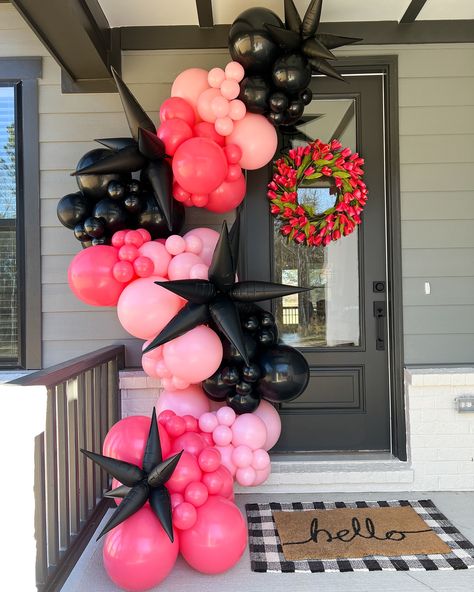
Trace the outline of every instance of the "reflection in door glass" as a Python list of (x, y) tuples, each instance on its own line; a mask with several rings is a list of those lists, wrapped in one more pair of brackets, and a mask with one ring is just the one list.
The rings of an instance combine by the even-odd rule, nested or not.
[[(359, 304), (359, 261), (357, 228), (351, 235), (330, 243), (327, 247), (309, 248), (289, 241), (279, 233), (279, 221), (274, 221), (274, 280), (287, 284), (314, 287), (310, 292), (288, 296), (275, 303), (275, 311), (281, 338), (288, 344), (301, 347), (347, 347), (360, 345)], [(345, 145), (356, 151), (356, 127), (354, 101), (350, 99), (314, 100), (305, 112), (316, 117), (299, 130), (311, 139), (320, 139), (326, 142), (336, 137)], [(334, 186), (328, 183), (314, 182), (298, 189), (299, 202), (311, 206), (316, 214), (321, 213), (334, 204), (335, 199)], [(290, 140), (290, 145), (295, 146), (307, 142), (299, 135)]]

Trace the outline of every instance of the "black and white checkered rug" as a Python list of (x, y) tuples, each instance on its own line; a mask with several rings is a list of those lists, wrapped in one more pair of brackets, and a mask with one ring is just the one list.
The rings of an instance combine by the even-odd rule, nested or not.
[[(388, 571), (455, 570), (474, 568), (474, 546), (459, 531), (437, 508), (431, 500), (421, 500), (415, 501), (399, 500), (397, 501), (360, 502), (347, 503), (341, 502), (287, 503), (247, 504), (246, 509), (249, 532), (249, 546), (252, 572), (314, 572)], [(398, 507), (400, 506), (411, 506), (434, 532), (451, 547), (452, 552), (444, 555), (411, 555), (395, 557), (377, 556), (368, 556), (363, 558), (327, 560), (286, 561), (273, 517), (273, 511), (318, 510), (344, 508), (361, 508)]]

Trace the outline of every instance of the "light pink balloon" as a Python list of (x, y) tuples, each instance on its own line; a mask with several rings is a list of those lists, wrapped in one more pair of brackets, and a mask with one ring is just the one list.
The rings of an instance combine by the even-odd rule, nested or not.
[(228, 469), (232, 476), (234, 476), (236, 471), (236, 467), (232, 461), (232, 456), (234, 448), (232, 445), (222, 447), (220, 446), (216, 446), (217, 450), (221, 453), (221, 463), (224, 467)]
[(241, 148), (242, 152), (242, 157), (239, 163), (242, 168), (250, 170), (258, 169), (271, 161), (275, 153), (277, 146), (277, 135), (274, 126), (262, 115), (251, 113), (247, 113), (244, 118), (239, 121), (234, 122), (234, 128), (231, 134), (227, 137), (226, 144), (235, 144)]
[(200, 386), (191, 384), (186, 390), (173, 391), (163, 390), (159, 396), (156, 406), (156, 411), (158, 415), (163, 411), (168, 410), (173, 410), (178, 416), (191, 415), (196, 418), (209, 411), (209, 400)]
[(240, 485), (248, 487), (248, 486), (252, 486), (256, 478), (256, 472), (254, 468), (250, 466), (242, 468), (238, 468), (235, 476), (236, 480)]
[(186, 244), (183, 238), (179, 235), (170, 235), (166, 240), (165, 244), (165, 248), (169, 254), (174, 256), (180, 254), (184, 252), (186, 247)]
[(230, 444), (232, 440), (233, 435), (231, 430), (228, 426), (222, 425), (218, 425), (213, 432), (213, 439), (216, 445), (221, 446), (226, 446)]
[(198, 236), (189, 236), (185, 241), (186, 248), (186, 252), (194, 253), (199, 255), (202, 250), (203, 246), (203, 244), (201, 240)]
[(246, 107), (242, 100), (235, 99), (230, 101), (229, 106), (229, 117), (235, 121), (240, 120), (244, 118), (246, 113)]
[(274, 406), (263, 399), (253, 414), (257, 415), (264, 422), (267, 430), (267, 438), (262, 448), (268, 451), (276, 444), (280, 436), (282, 427), (280, 415)]
[(254, 450), (262, 448), (266, 440), (267, 434), (266, 428), (264, 422), (257, 416), (252, 413), (246, 413), (237, 417), (232, 427), (233, 436), (232, 443), (235, 446), (244, 445)]
[(189, 387), (191, 383), (175, 376), (171, 376), (173, 377), (171, 379), (173, 388), (177, 390), (181, 390), (185, 389)]
[(198, 98), (205, 90), (209, 88), (208, 79), (208, 73), (206, 70), (198, 68), (191, 68), (182, 72), (178, 75), (173, 83), (171, 91), (171, 96), (173, 97), (177, 96), (182, 98), (189, 102), (193, 107), (198, 121), (202, 120), (198, 116), (197, 106)]
[(253, 452), (252, 466), (257, 470), (262, 470), (266, 468), (270, 463), (270, 457), (268, 453), (263, 449), (258, 449)]
[(226, 117), (228, 115), (230, 107), (229, 101), (221, 95), (214, 97), (211, 103), (211, 107), (215, 116), (218, 118)]
[(209, 228), (196, 228), (191, 230), (184, 235), (185, 241), (188, 237), (195, 236), (201, 239), (203, 246), (202, 250), (199, 254), (201, 258), (203, 263), (208, 266), (210, 265), (215, 248), (219, 238), (219, 233), (216, 231)]
[(253, 486), (259, 485), (263, 483), (267, 480), (271, 473), (271, 464), (269, 464), (265, 469), (261, 470), (256, 470), (256, 476), (253, 483)]
[(236, 418), (236, 413), (231, 407), (225, 406), (217, 410), (216, 416), (220, 424), (227, 426), (232, 426)]
[(155, 241), (151, 241), (143, 244), (138, 250), (140, 255), (148, 257), (153, 262), (154, 268), (153, 274), (158, 276), (167, 277), (168, 266), (171, 259), (171, 257), (162, 244)]
[(212, 106), (213, 99), (221, 96), (220, 90), (215, 88), (207, 88), (199, 97), (197, 102), (197, 106), (198, 112), (202, 120), (212, 123), (216, 120), (216, 116), (213, 111)]
[(185, 300), (155, 284), (154, 281), (167, 281), (161, 276), (151, 276), (147, 278), (140, 278), (127, 285), (120, 296), (117, 306), (117, 314), (120, 322), (125, 330), (135, 337), (142, 339), (151, 339), (159, 333), (184, 305)]
[(215, 126), (216, 132), (223, 136), (227, 137), (232, 133), (234, 125), (233, 120), (229, 117), (218, 117), (215, 121)]
[(215, 88), (219, 88), (222, 83), (225, 79), (226, 75), (223, 69), (218, 67), (215, 67), (210, 70), (208, 74), (208, 83), (211, 87)]
[(147, 375), (153, 378), (161, 378), (162, 376), (157, 371), (157, 361), (150, 358), (149, 359), (145, 353), (142, 357), (141, 362), (143, 369)]
[(192, 267), (190, 271), (189, 278), (190, 279), (203, 279), (207, 280), (208, 278), (208, 273), (209, 267), (207, 266), (203, 263), (199, 264), (197, 264)]
[(226, 65), (225, 70), (225, 75), (227, 79), (232, 79), (238, 81), (236, 82), (241, 82), (245, 75), (245, 71), (242, 65), (235, 61), (231, 61)]
[(232, 461), (237, 468), (242, 468), (247, 467), (251, 465), (253, 460), (253, 451), (247, 446), (242, 445), (235, 447), (235, 448), (232, 454)]
[(215, 428), (217, 427), (218, 423), (217, 417), (214, 413), (208, 412), (199, 417), (199, 427), (203, 432), (208, 433), (212, 433)]
[(170, 263), (168, 269), (168, 276), (170, 280), (190, 279), (190, 270), (196, 265), (202, 264), (202, 258), (195, 254), (185, 252), (175, 256)]
[(240, 88), (239, 84), (236, 80), (230, 79), (225, 79), (220, 86), (220, 91), (223, 97), (230, 100), (235, 99), (239, 96)]
[(155, 372), (162, 378), (172, 378), (172, 375), (163, 359), (161, 359), (155, 362)]

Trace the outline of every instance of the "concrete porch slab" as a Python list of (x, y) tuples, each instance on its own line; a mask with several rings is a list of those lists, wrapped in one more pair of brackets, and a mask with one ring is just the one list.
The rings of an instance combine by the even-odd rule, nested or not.
[[(248, 549), (237, 566), (225, 574), (214, 576), (206, 576), (193, 571), (180, 557), (170, 576), (159, 586), (153, 590), (157, 592), (188, 592), (193, 589), (208, 592), (286, 592), (290, 590), (297, 592), (313, 591), (324, 592), (401, 592), (472, 592), (474, 588), (474, 570), (423, 572), (393, 572), (301, 574), (261, 574), (251, 572)], [(474, 540), (474, 492), (420, 492), (360, 493), (348, 494), (274, 494), (237, 494), (236, 501), (243, 512), (246, 503), (252, 502), (329, 501), (387, 500), (394, 499), (432, 499), (439, 508), (468, 539)], [(97, 543), (94, 536), (62, 589), (62, 592), (119, 592), (118, 588), (111, 583), (102, 567), (102, 542)]]

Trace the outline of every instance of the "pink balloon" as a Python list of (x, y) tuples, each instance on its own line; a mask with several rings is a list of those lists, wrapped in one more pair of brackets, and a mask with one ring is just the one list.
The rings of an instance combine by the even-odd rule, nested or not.
[(244, 445), (241, 445), (236, 447), (233, 451), (232, 456), (232, 461), (237, 468), (243, 468), (251, 465), (253, 460), (253, 451), (249, 447)]
[(227, 79), (222, 82), (220, 87), (220, 91), (223, 97), (229, 100), (235, 99), (239, 96), (240, 88), (239, 83), (235, 80), (231, 79)]
[(206, 121), (203, 121), (194, 126), (194, 135), (198, 137), (208, 138), (216, 142), (219, 146), (224, 147), (225, 145), (225, 138), (217, 133), (215, 129), (214, 124)]
[(195, 432), (197, 433), (199, 431), (198, 422), (196, 418), (190, 415), (184, 415), (183, 418), (185, 422), (187, 432)]
[(179, 97), (172, 97), (165, 100), (161, 105), (159, 113), (161, 122), (172, 119), (179, 119), (183, 120), (192, 127), (195, 123), (195, 115), (193, 107), (186, 100)]
[(225, 181), (230, 182), (234, 182), (238, 180), (242, 175), (243, 174), (240, 165), (236, 164), (229, 164), (228, 167), (228, 173), (226, 178)]
[(268, 451), (276, 444), (280, 436), (282, 427), (281, 424), (281, 419), (279, 414), (275, 407), (263, 399), (253, 414), (257, 415), (264, 422), (267, 430), (267, 437), (262, 448)]
[(189, 279), (203, 279), (207, 280), (208, 278), (208, 273), (209, 267), (202, 263), (200, 264), (194, 265), (191, 269), (189, 275)]
[[(164, 345), (163, 352), (163, 358), (168, 368), (173, 375), (192, 384), (201, 382), (216, 372), (222, 360), (223, 350), (221, 340), (213, 330), (203, 324), (194, 328), (183, 335), (170, 341)], [(189, 256), (197, 257), (195, 255), (187, 254)]]
[(186, 427), (186, 423), (182, 417), (175, 415), (168, 420), (165, 425), (166, 429), (168, 433), (171, 438), (178, 438), (185, 434)]
[(150, 358), (148, 358), (145, 353), (142, 357), (141, 362), (144, 372), (149, 376), (153, 378), (162, 378), (161, 374), (157, 368), (157, 361)]
[(202, 506), (208, 499), (208, 490), (206, 486), (201, 482), (194, 482), (189, 484), (186, 488), (184, 492), (184, 497), (186, 502), (190, 503), (196, 507)]
[[(208, 73), (206, 70), (198, 68), (191, 68), (180, 73), (176, 78), (172, 85), (171, 94), (172, 97), (180, 97), (186, 100), (193, 108), (197, 117), (197, 102), (199, 97), (205, 90), (209, 88), (208, 79)], [(199, 121), (198, 117), (196, 120)]]
[[(211, 108), (215, 116), (218, 118), (227, 116), (230, 108), (229, 101), (221, 95), (214, 97), (211, 103)], [(218, 129), (215, 130), (220, 133)]]
[(210, 433), (214, 431), (218, 425), (218, 421), (216, 416), (214, 413), (206, 412), (199, 419), (199, 427), (203, 432)]
[(103, 550), (103, 558), (105, 570), (112, 581), (119, 587), (129, 591), (144, 591), (157, 585), (165, 579), (174, 567), (179, 550), (179, 542), (176, 534), (172, 543), (157, 518), (149, 506), (145, 505), (134, 514), (113, 529), (106, 535)]
[(211, 87), (215, 88), (219, 88), (222, 83), (226, 78), (226, 74), (222, 68), (215, 67), (210, 70), (208, 74), (208, 83)]
[(271, 464), (269, 464), (265, 469), (261, 470), (256, 470), (256, 476), (253, 483), (253, 486), (259, 485), (265, 482), (268, 478), (271, 473)]
[(225, 70), (225, 75), (227, 79), (232, 79), (238, 81), (236, 82), (241, 82), (245, 75), (245, 71), (242, 65), (235, 61), (231, 61), (226, 65)]
[(190, 125), (181, 119), (170, 119), (164, 121), (157, 130), (157, 136), (164, 142), (166, 154), (173, 156), (180, 145), (193, 137), (193, 132)]
[(219, 451), (215, 448), (208, 447), (203, 449), (198, 458), (198, 462), (200, 467), (203, 472), (209, 473), (217, 470), (220, 465), (221, 461), (221, 456)]
[[(105, 437), (103, 444), (102, 453), (113, 458), (135, 464), (141, 467), (147, 439), (150, 427), (150, 418), (145, 416), (140, 416), (136, 415), (122, 419), (113, 425)], [(159, 425), (159, 432), (163, 456), (165, 457), (169, 454), (171, 446), (169, 437), (163, 426)]]
[(232, 119), (229, 117), (218, 117), (215, 121), (215, 128), (218, 133), (223, 136), (228, 136), (232, 133), (234, 124)]
[(262, 448), (266, 441), (267, 433), (264, 422), (257, 416), (252, 413), (246, 413), (237, 417), (232, 427), (233, 438), (232, 441), (233, 446), (238, 446), (243, 445), (247, 446), (252, 450)]
[(111, 241), (113, 247), (119, 248), (125, 244), (125, 237), (128, 232), (128, 230), (123, 229), (125, 230), (120, 230), (115, 232), (112, 236)]
[(228, 469), (232, 476), (235, 475), (236, 468), (232, 461), (232, 457), (234, 446), (230, 445), (224, 447), (216, 446), (217, 450), (221, 453), (221, 464)]
[(146, 229), (142, 228), (139, 228), (135, 231), (137, 232), (142, 236), (143, 240), (143, 242), (146, 242), (151, 241), (151, 234)]
[(203, 194), (207, 194), (214, 190), (220, 185), (227, 175), (227, 160), (221, 147), (211, 140), (204, 138), (195, 137), (190, 139), (179, 146), (174, 156), (172, 164), (173, 173), (180, 186), (191, 193)]
[(133, 267), (135, 272), (138, 277), (148, 277), (154, 273), (154, 265), (153, 261), (149, 258), (144, 256), (138, 256), (133, 263)]
[(120, 322), (125, 330), (135, 337), (143, 339), (149, 339), (157, 335), (184, 305), (185, 301), (171, 292), (155, 284), (154, 281), (165, 281), (165, 278), (158, 276), (151, 276), (147, 278), (139, 278), (124, 288), (117, 305), (117, 314)]
[(208, 200), (208, 195), (191, 194), (191, 199), (193, 206), (198, 207), (203, 207), (207, 204)]
[(242, 157), (239, 163), (242, 168), (250, 170), (259, 169), (272, 160), (277, 147), (277, 135), (274, 126), (262, 115), (251, 113), (247, 113), (244, 118), (239, 121), (234, 122), (234, 128), (231, 134), (227, 138), (227, 144), (237, 144), (242, 149)]
[(213, 432), (213, 439), (217, 446), (226, 446), (230, 444), (232, 440), (233, 435), (231, 430), (228, 426), (222, 425), (218, 425)]
[(173, 181), (172, 193), (174, 198), (178, 201), (182, 203), (187, 202), (190, 198), (191, 194), (183, 189), (176, 181)]
[(212, 103), (215, 98), (221, 97), (221, 93), (219, 89), (213, 88), (209, 88), (200, 95), (198, 99), (197, 106), (198, 112), (201, 118), (205, 121), (212, 123), (215, 121), (216, 117), (212, 108)]
[(172, 376), (172, 382), (173, 388), (180, 390), (185, 389), (190, 385), (190, 383), (175, 376)]
[(212, 212), (219, 213), (223, 213), (228, 212), (238, 207), (245, 197), (246, 189), (246, 181), (244, 175), (242, 175), (235, 181), (225, 181), (216, 189), (209, 194), (209, 198), (206, 209)]
[(156, 411), (159, 415), (162, 411), (171, 410), (181, 416), (190, 415), (197, 418), (209, 411), (209, 400), (202, 389), (199, 385), (190, 385), (187, 389), (178, 391), (169, 391), (165, 390), (161, 392), (156, 405)]
[(238, 164), (242, 156), (242, 151), (238, 145), (232, 144), (227, 144), (224, 149), (227, 160), (229, 164)]
[(137, 248), (141, 246), (142, 246), (145, 241), (144, 238), (141, 233), (136, 230), (128, 230), (124, 238), (124, 244), (131, 244), (137, 247)]
[(258, 449), (253, 452), (252, 467), (258, 470), (262, 470), (267, 468), (270, 464), (270, 457), (268, 453), (263, 449)]
[(236, 418), (236, 413), (231, 407), (225, 406), (217, 410), (216, 415), (218, 420), (221, 425), (229, 426), (230, 428), (234, 422)]
[(216, 231), (209, 228), (196, 228), (187, 232), (184, 236), (185, 241), (189, 237), (193, 236), (197, 236), (202, 242), (203, 246), (202, 250), (199, 254), (202, 260), (205, 265), (209, 266), (211, 262), (213, 254), (219, 238), (219, 233)]
[(229, 108), (229, 115), (232, 120), (236, 121), (240, 120), (244, 118), (246, 113), (246, 107), (244, 103), (240, 99), (235, 99), (230, 101)]
[(135, 273), (133, 265), (128, 261), (122, 261), (122, 260), (115, 263), (112, 270), (114, 278), (118, 281), (122, 283), (128, 283), (135, 277)]
[[(71, 290), (81, 301), (94, 306), (116, 306), (120, 296), (126, 285), (116, 280), (113, 274), (113, 269), (118, 260), (117, 249), (110, 246), (101, 245), (84, 249), (75, 255), (69, 266), (68, 273), (68, 280)], [(226, 175), (227, 173), (227, 161), (226, 163)]]
[(154, 264), (153, 274), (158, 276), (167, 277), (168, 271), (168, 266), (171, 260), (171, 255), (167, 252), (165, 248), (161, 243), (154, 241), (144, 243), (138, 250), (141, 256), (148, 257)]
[(179, 451), (184, 450), (197, 457), (204, 449), (205, 445), (203, 440), (201, 436), (194, 432), (187, 432), (183, 434), (174, 440), (172, 447), (172, 451), (176, 453), (181, 452)]
[(133, 262), (138, 255), (138, 251), (137, 247), (132, 244), (125, 244), (118, 250), (118, 256), (120, 260), (125, 261)]
[(224, 479), (218, 468), (218, 469), (212, 472), (204, 473), (202, 479), (203, 484), (206, 486), (210, 495), (220, 495), (221, 492), (224, 485)]
[(200, 238), (196, 236), (189, 236), (185, 241), (185, 248), (186, 252), (195, 253), (193, 254), (198, 254), (202, 251), (203, 245), (203, 244)]
[(226, 467), (221, 466), (217, 469), (216, 473), (221, 477), (222, 481), (222, 487), (219, 495), (220, 495), (229, 499), (234, 499), (234, 478)]
[(184, 497), (182, 494), (178, 493), (172, 493), (171, 495), (170, 493), (170, 498), (172, 509), (173, 509), (180, 504), (184, 502)]
[(199, 256), (192, 253), (184, 252), (175, 256), (170, 263), (168, 269), (168, 275), (170, 280), (190, 279), (190, 270), (196, 265), (202, 264), (202, 260)]
[(174, 256), (180, 254), (184, 252), (186, 248), (186, 244), (183, 238), (179, 235), (171, 235), (166, 239), (165, 246), (166, 249), (169, 254)]
[(191, 528), (195, 523), (197, 519), (197, 512), (195, 506), (188, 502), (182, 502), (173, 509), (173, 525), (177, 528), (181, 530), (185, 530)]
[(247, 539), (247, 533), (246, 524), (238, 508), (234, 503), (219, 496), (211, 496), (197, 511), (197, 520), (193, 527), (187, 530), (181, 531), (179, 535), (181, 553), (190, 566), (203, 573), (214, 574), (225, 572), (236, 564), (240, 559), (246, 547)]
[(236, 481), (241, 485), (247, 487), (252, 486), (256, 478), (256, 470), (250, 466), (246, 466), (248, 467), (238, 468), (236, 472)]
[(183, 493), (189, 484), (195, 481), (201, 481), (202, 473), (200, 469), (196, 458), (191, 454), (185, 451), (184, 451), (172, 475), (165, 485), (172, 492), (176, 492)]

